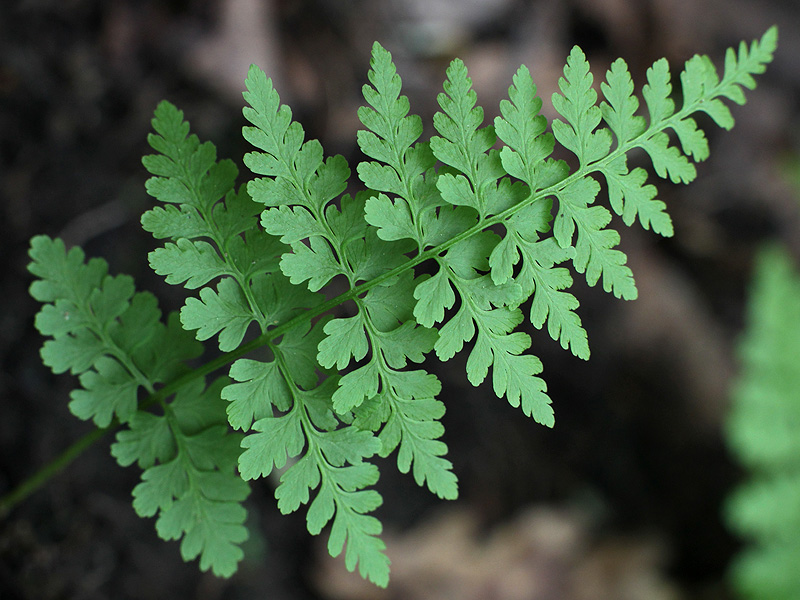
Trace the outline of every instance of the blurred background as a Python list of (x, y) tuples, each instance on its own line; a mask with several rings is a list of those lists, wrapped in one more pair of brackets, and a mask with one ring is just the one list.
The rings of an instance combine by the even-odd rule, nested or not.
[(764, 241), (779, 239), (800, 257), (800, 159), (800, 2), (783, 0), (3, 0), (0, 9), (0, 254), (3, 259), (0, 314), (0, 496), (91, 429), (66, 410), (73, 377), (53, 375), (40, 363), (26, 256), (29, 237), (44, 232), (110, 261), (111, 272), (133, 274), (140, 288), (154, 290), (166, 311), (181, 307), (184, 291), (170, 288), (149, 270), (146, 255), (156, 244), (139, 226), (139, 215), (150, 206), (142, 163), (152, 110), (165, 97), (183, 109), (195, 132), (238, 163), (248, 148), (240, 136), (243, 80), (250, 62), (264, 68), (311, 138), (319, 138), (328, 154), (342, 153), (353, 167), (361, 158), (354, 138), (371, 45), (377, 39), (392, 52), (413, 109), (429, 126), (448, 61), (459, 55), (467, 65), (488, 119), (493, 118), (520, 62), (529, 66), (551, 119), (550, 98), (572, 44), (584, 48), (599, 82), (615, 57), (626, 58), (639, 91), (649, 64), (665, 55), (676, 72), (693, 53), (706, 53), (721, 67), (725, 48), (760, 36), (773, 23), (781, 27), (777, 56), (744, 107), (733, 107), (737, 127), (725, 133), (703, 118), (712, 154), (689, 187), (656, 182), (675, 224), (675, 238), (668, 239), (616, 222), (639, 287), (639, 300), (622, 303), (577, 279), (574, 288), (593, 353), (589, 363), (574, 358), (543, 332), (531, 331), (557, 415), (554, 430), (536, 425), (484, 387), (471, 388), (464, 375), (464, 359), (425, 365), (444, 381), (446, 442), (460, 482), (461, 498), (442, 503), (396, 471), (393, 457), (381, 464), (382, 519), (393, 569), (389, 589), (376, 590), (326, 556), (325, 542), (306, 533), (303, 513), (280, 516), (269, 480), (255, 483), (249, 503), (251, 538), (238, 574), (221, 581), (180, 560), (178, 545), (158, 540), (151, 520), (138, 519), (129, 501), (140, 472), (116, 466), (104, 439), (0, 523), (0, 598), (86, 599), (107, 598), (292, 599), (658, 600), (734, 598), (723, 581), (726, 567), (740, 545), (721, 523), (720, 503), (741, 476), (721, 437), (754, 252)]

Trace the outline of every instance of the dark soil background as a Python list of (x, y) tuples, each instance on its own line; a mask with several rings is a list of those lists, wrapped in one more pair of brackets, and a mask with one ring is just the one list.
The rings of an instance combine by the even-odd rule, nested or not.
[(394, 578), (387, 591), (376, 590), (325, 557), (324, 543), (305, 532), (304, 513), (283, 517), (275, 507), (270, 480), (256, 483), (248, 504), (252, 518), (248, 557), (231, 580), (219, 580), (180, 560), (177, 544), (158, 540), (152, 522), (135, 517), (129, 495), (140, 474), (115, 465), (104, 439), (0, 522), (0, 599), (191, 598), (205, 599), (423, 598), (526, 599), (726, 599), (725, 568), (739, 543), (726, 532), (720, 514), (721, 501), (741, 475), (728, 454), (721, 436), (753, 254), (764, 240), (783, 240), (800, 256), (800, 206), (790, 180), (800, 144), (800, 4), (794, 0), (273, 0), (26, 0), (4, 0), (0, 5), (0, 250), (4, 265), (0, 300), (0, 495), (4, 495), (92, 428), (69, 415), (66, 404), (75, 379), (50, 374), (37, 357), (41, 339), (32, 326), (38, 306), (28, 297), (27, 243), (38, 232), (60, 237), (108, 260), (112, 271), (134, 274), (140, 287), (157, 292), (166, 310), (180, 308), (184, 291), (170, 288), (150, 271), (145, 255), (156, 243), (138, 226), (139, 215), (150, 206), (142, 163), (152, 110), (163, 97), (180, 106), (201, 138), (216, 142), (220, 155), (240, 160), (247, 148), (240, 135), (243, 80), (252, 61), (269, 73), (309, 135), (320, 139), (327, 151), (358, 162), (356, 113), (374, 39), (392, 51), (414, 110), (429, 124), (447, 64), (455, 55), (465, 59), (488, 118), (493, 117), (519, 63), (529, 65), (551, 119), (549, 100), (571, 45), (583, 46), (599, 80), (614, 57), (624, 56), (640, 89), (648, 65), (665, 55), (675, 70), (695, 52), (707, 53), (721, 66), (725, 48), (758, 37), (772, 24), (780, 25), (779, 53), (746, 106), (732, 108), (738, 124), (731, 133), (710, 126), (711, 155), (690, 187), (657, 182), (676, 224), (671, 240), (618, 223), (641, 294), (636, 302), (620, 302), (577, 280), (575, 287), (594, 356), (588, 363), (575, 359), (543, 332), (533, 331), (535, 353), (541, 357), (558, 421), (552, 431), (535, 424), (484, 387), (473, 388), (465, 381), (463, 360), (428, 365), (444, 382), (446, 441), (461, 484), (461, 500), (439, 503), (386, 461), (379, 486)]

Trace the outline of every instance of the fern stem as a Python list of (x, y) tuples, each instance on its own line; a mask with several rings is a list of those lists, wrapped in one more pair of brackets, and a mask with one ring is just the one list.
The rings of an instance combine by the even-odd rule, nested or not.
[[(25, 500), (52, 478), (57, 475), (96, 442), (103, 438), (106, 434), (116, 430), (120, 424), (115, 419), (108, 427), (94, 430), (77, 440), (57, 457), (46, 464), (11, 491), (0, 499), (0, 518), (4, 518), (10, 511)], [(233, 351), (222, 355), (188, 372), (156, 391), (140, 402), (138, 409), (142, 410), (168, 397), (193, 380), (207, 375), (229, 364), (238, 358), (262, 346), (270, 340), (260, 341), (266, 336), (262, 336)]]
[(0, 519), (4, 518), (18, 505), (24, 501), (56, 475), (68, 466), (87, 449), (120, 425), (116, 421), (106, 428), (93, 430), (76, 441), (58, 456), (0, 499)]

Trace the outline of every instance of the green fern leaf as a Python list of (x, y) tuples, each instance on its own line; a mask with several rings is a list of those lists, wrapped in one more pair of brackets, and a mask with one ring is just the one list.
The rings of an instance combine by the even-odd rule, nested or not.
[(80, 419), (87, 420), (92, 419), (98, 427), (107, 427), (115, 416), (122, 422), (128, 421), (136, 411), (139, 384), (117, 360), (103, 356), (94, 361), (93, 370), (88, 370), (80, 376), (80, 382), (83, 388), (72, 392), (69, 407), (71, 412)]
[[(657, 191), (653, 185), (645, 185), (647, 175), (645, 169), (638, 168), (629, 173), (625, 156), (621, 155), (609, 165), (604, 173), (608, 185), (610, 205), (615, 212), (622, 217), (625, 224), (631, 226), (638, 215), (641, 225), (646, 229), (651, 227), (655, 232), (668, 237), (673, 234), (672, 222), (665, 210), (666, 206), (663, 202), (654, 199)], [(633, 94), (634, 86), (626, 64), (621, 58), (613, 62), (607, 74), (607, 81), (600, 85), (606, 100), (599, 105), (604, 119), (615, 136), (618, 147), (623, 146), (642, 135), (646, 129), (645, 118), (635, 115), (640, 103)], [(664, 98), (665, 105), (663, 111), (666, 115), (671, 114), (673, 107), (670, 99)], [(669, 83), (665, 82), (668, 94)], [(651, 108), (651, 114), (657, 109)]]
[(592, 87), (593, 77), (589, 69), (589, 64), (583, 52), (577, 46), (572, 49), (564, 69), (564, 77), (560, 78), (559, 83), (561, 94), (555, 93), (552, 97), (553, 107), (566, 119), (566, 123), (558, 119), (554, 120), (552, 126), (555, 139), (578, 157), (581, 167), (585, 167), (607, 155), (611, 145), (611, 137), (606, 129), (595, 130), (602, 120), (602, 112), (596, 104), (597, 94)]
[[(570, 181), (557, 194), (559, 209), (555, 219), (553, 231), (557, 242), (564, 248), (571, 246), (574, 234), (578, 230), (573, 263), (577, 271), (586, 274), (588, 285), (595, 285), (602, 276), (604, 290), (624, 299), (635, 299), (637, 295), (632, 273), (626, 265), (626, 255), (613, 248), (619, 244), (619, 235), (615, 230), (605, 227), (611, 222), (611, 215), (605, 207), (593, 204), (600, 189), (599, 185), (591, 176)], [(557, 119), (553, 123), (553, 133), (558, 141), (577, 156), (582, 170), (587, 170), (593, 163), (608, 155), (612, 137), (606, 128), (595, 131), (602, 118), (602, 110), (596, 105), (597, 95), (592, 87), (593, 79), (583, 52), (576, 47), (571, 53), (559, 84), (562, 94), (555, 93), (552, 98), (555, 109), (567, 119), (566, 123)]]
[(542, 101), (536, 94), (536, 88), (528, 69), (523, 64), (513, 77), (513, 83), (509, 90), (509, 100), (502, 100), (500, 104), (501, 117), (495, 118), (495, 128), (498, 136), (506, 145), (501, 150), (500, 155), (503, 167), (508, 174), (524, 182), (533, 190), (548, 186), (564, 176), (563, 163), (548, 159), (554, 148), (555, 140), (552, 133), (546, 132), (547, 121), (539, 112), (542, 106)]
[[(547, 322), (550, 335), (577, 356), (588, 360), (589, 354), (587, 335), (576, 312), (579, 303), (571, 294), (561, 291), (572, 284), (572, 278), (565, 268), (553, 268), (558, 264), (574, 257), (574, 249), (558, 247), (553, 238), (539, 240), (540, 236), (550, 230), (552, 202), (543, 197), (505, 221), (506, 235), (493, 251), (489, 259), (493, 281), (499, 285), (512, 279), (514, 267), (521, 262), (521, 267), (517, 276), (513, 278), (522, 288), (524, 297), (533, 296), (529, 321), (538, 329)], [(566, 176), (566, 164), (549, 158), (555, 143), (553, 135), (545, 132), (546, 121), (539, 113), (542, 104), (527, 68), (521, 67), (515, 75), (509, 91), (510, 101), (501, 101), (501, 116), (495, 119), (495, 126), (501, 140), (507, 144), (500, 153), (504, 169), (527, 184), (530, 191), (552, 185)]]
[[(181, 552), (186, 561), (200, 555), (200, 567), (222, 576), (231, 576), (243, 555), (238, 545), (248, 537), (243, 523), (247, 514), (241, 503), (249, 493), (248, 487), (234, 472), (240, 439), (227, 434), (218, 385), (203, 396), (202, 379), (183, 389), (173, 403), (162, 402), (163, 416), (147, 412), (139, 407), (139, 388), (153, 394), (157, 383), (173, 380), (187, 371), (182, 362), (199, 355), (199, 345), (187, 336), (174, 316), (163, 326), (155, 300), (149, 293), (136, 293), (130, 276), (108, 276), (105, 262), (94, 258), (86, 264), (79, 248), (66, 252), (63, 242), (40, 236), (32, 239), (30, 271), (41, 278), (31, 286), (34, 297), (55, 302), (44, 306), (37, 320), (41, 332), (54, 337), (45, 344), (44, 358), (60, 356), (52, 368), (80, 374), (81, 389), (73, 390), (70, 410), (81, 419), (91, 419), (100, 427), (108, 427), (114, 419), (129, 426), (120, 431), (111, 452), (123, 467), (135, 463), (144, 469), (141, 482), (134, 490), (134, 507), (141, 516), (159, 515), (156, 527), (162, 539), (182, 539)], [(216, 394), (217, 410), (208, 410)], [(186, 411), (181, 405), (195, 403)]]
[[(174, 454), (176, 450), (173, 436), (167, 420), (162, 417), (149, 412), (139, 411), (130, 419), (130, 429), (118, 431), (116, 441), (111, 447), (111, 452), (121, 466), (129, 466), (136, 462), (141, 469), (147, 469), (154, 466), (157, 462), (162, 463), (167, 462)], [(155, 510), (149, 514), (155, 514)]]
[[(151, 175), (146, 190), (161, 203), (142, 215), (143, 227), (164, 243), (149, 254), (150, 265), (171, 284), (181, 284), (195, 294), (163, 325), (154, 297), (136, 292), (129, 278), (108, 276), (106, 264), (44, 237), (32, 240), (33, 295), (45, 304), (35, 323), (49, 337), (41, 354), (54, 371), (78, 374), (84, 388), (73, 392), (72, 412), (101, 426), (125, 422), (111, 451), (122, 465), (138, 464), (144, 471), (133, 504), (142, 516), (156, 516), (160, 536), (181, 541), (181, 554), (222, 575), (231, 575), (241, 557), (246, 481), (282, 471), (275, 493), (279, 510), (287, 514), (307, 504), (307, 530), (316, 535), (329, 526), (328, 549), (377, 585), (387, 585), (389, 569), (379, 521), (371, 514), (380, 504), (377, 467), (370, 460), (397, 452), (397, 467), (441, 498), (456, 498), (459, 488), (443, 441), (441, 383), (420, 367), (431, 352), (447, 361), (467, 346), (466, 377), (476, 387), (490, 378), (494, 393), (547, 427), (555, 422), (539, 359), (529, 354), (530, 335), (518, 329), (526, 318), (579, 358), (590, 357), (568, 266), (621, 299), (634, 299), (638, 293), (612, 217), (670, 236), (674, 226), (644, 168), (629, 168), (627, 153), (643, 148), (659, 177), (686, 183), (697, 177), (695, 162), (708, 158), (709, 144), (693, 115), (700, 110), (725, 129), (734, 124), (725, 99), (741, 104), (775, 51), (777, 33), (773, 28), (758, 41), (729, 50), (721, 78), (707, 57), (690, 58), (680, 75), (682, 106), (676, 110), (667, 61), (657, 61), (647, 72), (642, 116), (630, 72), (622, 59), (614, 61), (597, 88), (584, 53), (576, 46), (569, 55), (553, 104), (559, 115), (549, 130), (528, 68), (520, 67), (492, 125), (487, 126), (465, 64), (456, 58), (449, 66), (433, 124), (438, 134), (422, 142), (423, 121), (412, 113), (390, 53), (377, 43), (373, 47), (357, 141), (366, 158), (355, 169), (367, 190), (343, 196), (351, 170), (342, 156), (325, 157), (319, 141), (309, 140), (264, 73), (253, 65), (247, 79), (244, 137), (255, 147), (244, 162), (258, 177), (236, 190), (237, 168), (192, 134), (180, 111), (165, 101), (157, 107), (149, 141), (155, 153), (142, 159)], [(224, 355), (188, 374), (184, 362), (198, 353), (197, 341), (216, 337)], [(203, 375), (230, 362), (230, 381), (219, 379), (206, 390)], [(574, 155), (575, 170), (553, 156), (557, 142)], [(602, 180), (608, 191), (608, 206), (601, 195)]]
[[(239, 546), (248, 536), (244, 523), (247, 513), (241, 504), (249, 494), (249, 486), (234, 473), (240, 436), (226, 434), (224, 406), (219, 399), (221, 382), (204, 392), (201, 385), (188, 386), (181, 391), (162, 417), (154, 417), (145, 412), (131, 423), (131, 433), (118, 439), (111, 452), (123, 463), (132, 462), (134, 453), (139, 454), (138, 460), (146, 464), (158, 458), (159, 464), (147, 468), (143, 473), (142, 482), (134, 488), (134, 507), (140, 516), (148, 517), (160, 513), (155, 526), (161, 538), (168, 540), (181, 539), (181, 554), (185, 561), (199, 557), (201, 570), (212, 569), (216, 575), (227, 577), (234, 573), (243, 554)], [(197, 405), (215, 406), (216, 410), (206, 411), (205, 418), (198, 418)]]
[(735, 558), (730, 570), (731, 581), (742, 596), (757, 599), (787, 599), (796, 597), (800, 589), (800, 581), (793, 566), (800, 558), (800, 545), (797, 534), (800, 528), (800, 444), (797, 425), (800, 421), (800, 361), (800, 275), (790, 256), (782, 248), (770, 247), (762, 250), (757, 259), (748, 310), (747, 327), (739, 345), (742, 369), (733, 391), (731, 410), (726, 423), (727, 440), (731, 449), (751, 476), (726, 499), (725, 515), (731, 528), (748, 542), (743, 552)]

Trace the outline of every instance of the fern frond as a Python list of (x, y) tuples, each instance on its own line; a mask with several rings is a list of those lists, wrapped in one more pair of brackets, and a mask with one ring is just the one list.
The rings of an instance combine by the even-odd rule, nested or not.
[[(529, 70), (520, 66), (494, 123), (487, 126), (465, 64), (456, 58), (449, 66), (433, 124), (438, 135), (421, 142), (422, 120), (412, 113), (390, 53), (377, 43), (373, 47), (357, 142), (367, 158), (355, 168), (366, 190), (344, 195), (351, 169), (342, 156), (325, 157), (319, 141), (309, 140), (264, 73), (252, 65), (247, 78), (244, 138), (256, 148), (243, 161), (258, 177), (236, 190), (237, 168), (192, 134), (180, 111), (165, 101), (157, 107), (149, 141), (156, 153), (144, 158), (148, 192), (163, 204), (142, 215), (142, 226), (165, 244), (149, 253), (150, 265), (169, 282), (196, 291), (180, 310), (180, 324), (200, 341), (216, 337), (223, 356), (186, 379), (177, 379), (195, 346), (172, 317), (164, 327), (152, 296), (135, 293), (129, 278), (108, 276), (106, 265), (44, 238), (34, 238), (32, 271), (42, 279), (31, 290), (45, 305), (36, 325), (52, 337), (42, 356), (55, 371), (80, 374), (84, 389), (73, 393), (72, 411), (103, 426), (115, 419), (128, 423), (112, 450), (122, 464), (140, 463), (146, 474), (135, 492), (137, 512), (160, 516), (156, 524), (162, 537), (183, 538), (182, 553), (221, 574), (230, 574), (241, 557), (246, 486), (232, 471), (248, 481), (282, 471), (275, 495), (283, 514), (307, 505), (307, 528), (314, 535), (330, 525), (328, 549), (377, 585), (386, 585), (390, 573), (379, 521), (370, 514), (383, 501), (375, 489), (379, 470), (369, 460), (397, 453), (397, 468), (442, 498), (456, 498), (459, 487), (443, 441), (441, 382), (418, 366), (433, 351), (444, 362), (467, 347), (466, 377), (476, 387), (491, 377), (493, 392), (544, 425), (553, 426), (554, 417), (539, 359), (529, 353), (531, 337), (517, 328), (527, 318), (579, 358), (589, 359), (589, 348), (568, 266), (621, 299), (634, 299), (638, 293), (612, 215), (669, 237), (674, 227), (644, 168), (628, 168), (627, 153), (642, 148), (659, 177), (686, 183), (697, 177), (695, 163), (708, 158), (709, 143), (692, 115), (701, 110), (726, 129), (734, 124), (724, 99), (741, 104), (775, 51), (777, 33), (771, 28), (760, 40), (728, 52), (721, 80), (707, 56), (690, 58), (680, 75), (682, 106), (676, 109), (667, 61), (657, 61), (648, 71), (642, 93), (646, 119), (624, 60), (613, 62), (597, 92), (586, 56), (575, 46), (551, 101), (560, 116), (549, 129)], [(142, 387), (162, 406), (163, 416), (137, 409), (137, 394)], [(221, 379), (205, 390), (201, 375), (230, 362), (230, 382)], [(154, 393), (158, 383), (186, 385), (170, 404)], [(574, 155), (575, 169), (552, 157), (557, 142)], [(224, 435), (223, 405), (229, 425), (242, 433)], [(329, 314), (347, 302), (350, 314)], [(264, 348), (259, 357), (244, 357), (255, 348)]]
[(732, 394), (732, 404), (726, 425), (727, 441), (733, 453), (749, 472), (749, 478), (728, 497), (725, 510), (730, 528), (749, 542), (743, 552), (733, 560), (730, 570), (731, 581), (743, 596), (756, 599), (790, 599), (800, 594), (800, 582), (792, 565), (800, 559), (800, 437), (798, 433), (800, 412), (800, 272), (786, 251), (776, 246), (762, 249), (757, 260), (747, 313), (747, 327), (739, 344), (741, 371)]

